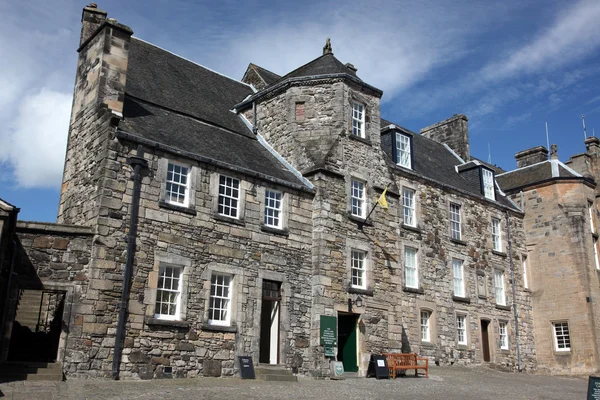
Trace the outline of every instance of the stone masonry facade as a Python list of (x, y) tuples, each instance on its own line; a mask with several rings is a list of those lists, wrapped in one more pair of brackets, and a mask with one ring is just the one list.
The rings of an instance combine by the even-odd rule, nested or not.
[[(113, 363), (120, 302), (129, 250), (131, 212), (139, 206), (130, 287), (119, 368), (120, 378), (140, 379), (238, 375), (238, 356), (251, 356), (256, 364), (261, 355), (266, 282), (276, 282), (281, 291), (276, 315), (279, 319), (275, 362), (297, 374), (321, 378), (329, 376), (332, 359), (320, 344), (320, 317), (356, 317), (356, 360), (359, 374), (365, 376), (371, 354), (386, 352), (415, 352), (437, 363), (474, 365), (486, 362), (512, 369), (534, 370), (536, 365), (531, 292), (524, 288), (521, 259), (526, 254), (524, 216), (519, 208), (427, 177), (396, 165), (382, 147), (380, 104), (381, 92), (351, 75), (292, 80), (272, 90), (268, 87), (233, 108), (291, 172), (301, 177), (302, 186), (221, 163), (216, 163), (160, 143), (138, 140), (120, 132), (128, 77), (128, 58), (132, 31), (92, 5), (84, 8), (82, 34), (58, 219), (53, 227), (23, 226), (18, 236), (43, 285), (68, 291), (69, 312), (58, 356), (67, 377), (114, 377)], [(430, 136), (460, 153), (466, 163), (470, 159), (466, 116), (459, 116), (438, 125), (427, 128)], [(157, 305), (166, 267), (180, 270), (176, 318), (161, 318)], [(179, 206), (165, 202), (167, 169), (172, 162), (189, 170), (187, 204)], [(239, 181), (239, 217), (229, 218), (218, 212), (219, 189), (224, 176)], [(228, 324), (211, 324), (215, 276), (229, 277)], [(351, 215), (352, 181), (362, 182), (367, 213), (387, 186), (388, 210), (377, 207), (368, 219)], [(277, 230), (265, 225), (265, 193), (269, 190), (281, 193), (282, 224)], [(403, 218), (402, 197), (404, 188), (414, 191), (416, 224), (410, 227)], [(418, 288), (406, 285), (406, 248), (416, 250)], [(461, 205), (461, 239), (450, 238), (450, 203)], [(351, 267), (356, 250), (364, 255), (364, 287), (355, 287)], [(352, 107), (357, 102), (364, 106), (364, 137), (353, 135)], [(465, 294), (454, 296), (453, 260), (462, 261)], [(500, 220), (501, 250), (492, 250), (492, 219)], [(131, 160), (142, 163), (138, 205)], [(506, 302), (496, 303), (496, 276), (501, 276)], [(465, 323), (463, 340), (458, 344), (458, 318)], [(449, 127), (457, 120), (461, 127), (453, 132)], [(302, 119), (297, 118), (298, 103), (302, 103)], [(425, 322), (429, 339), (422, 339)], [(517, 358), (517, 329), (521, 362)]]

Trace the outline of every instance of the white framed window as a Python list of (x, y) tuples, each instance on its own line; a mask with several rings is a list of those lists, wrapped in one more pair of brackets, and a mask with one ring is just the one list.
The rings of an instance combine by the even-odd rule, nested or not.
[(592, 202), (588, 202), (588, 211), (590, 227), (592, 233), (595, 233), (596, 230), (595, 225), (593, 209), (593, 204)]
[(176, 320), (180, 319), (181, 298), (181, 281), (182, 267), (164, 265), (166, 266), (160, 266), (157, 285), (155, 309), (155, 318), (170, 320)]
[(227, 274), (221, 274), (213, 273), (211, 276), (211, 282), (208, 317), (208, 323), (212, 325), (230, 325), (231, 317), (231, 298), (232, 276)]
[(494, 273), (494, 278), (495, 298), (496, 304), (501, 305), (506, 305), (505, 289), (504, 280), (504, 272), (497, 270)]
[(417, 254), (417, 250), (413, 248), (409, 247), (405, 247), (404, 255), (405, 265), (405, 286), (412, 288), (418, 288), (418, 273)]
[(454, 295), (458, 297), (465, 297), (465, 292), (464, 269), (464, 264), (462, 260), (452, 258), (453, 273), (454, 291)]
[(600, 262), (598, 252), (598, 238), (594, 237), (593, 238), (594, 254), (596, 269), (599, 270), (600, 270)]
[(482, 173), (482, 179), (483, 183), (484, 195), (487, 199), (495, 200), (494, 181), (494, 175), (492, 171), (484, 168), (481, 169)]
[(461, 206), (458, 204), (450, 203), (450, 222), (451, 238), (454, 239), (461, 240), (462, 235), (461, 234)]
[(358, 180), (352, 179), (351, 182), (351, 214), (363, 218), (366, 216), (365, 191), (365, 186), (364, 182)]
[(403, 167), (411, 169), (412, 165), (411, 156), (411, 141), (409, 136), (400, 133), (396, 133), (396, 144), (397, 164)]
[(187, 207), (189, 203), (189, 168), (185, 166), (171, 162), (168, 162), (167, 170), (165, 194), (165, 202), (168, 203)]
[(358, 102), (352, 102), (352, 134), (361, 138), (365, 138), (365, 131), (364, 127), (365, 123), (365, 108), (363, 104)]
[(456, 315), (457, 340), (459, 345), (467, 345), (467, 341), (466, 320), (466, 315), (462, 315), (458, 314), (460, 315)]
[(355, 288), (366, 289), (366, 252), (359, 250), (351, 250), (351, 286)]
[(426, 310), (421, 310), (420, 314), (421, 324), (421, 341), (428, 342), (432, 341), (431, 340), (431, 329), (430, 322), (431, 312)]
[(571, 349), (570, 340), (570, 336), (568, 322), (552, 322), (553, 327), (555, 348), (556, 352), (565, 351), (570, 351)]
[(523, 255), (522, 257), (523, 277), (523, 282), (524, 288), (528, 289), (529, 288), (528, 283), (527, 260), (527, 256)]
[(403, 223), (408, 226), (416, 227), (415, 197), (415, 191), (411, 189), (403, 188), (402, 192), (403, 212)]
[(501, 228), (501, 223), (500, 219), (496, 218), (492, 218), (492, 234), (493, 248), (495, 251), (502, 252), (501, 233), (500, 226)]
[(282, 220), (281, 216), (282, 206), (282, 192), (266, 189), (265, 194), (264, 225), (280, 229), (282, 226)]
[(502, 322), (499, 322), (499, 331), (500, 349), (504, 350), (508, 350), (509, 348), (508, 337), (507, 324), (508, 323), (500, 321)]
[(240, 186), (240, 180), (222, 175), (219, 175), (219, 182), (218, 209), (218, 214), (233, 218), (239, 218), (239, 208)]

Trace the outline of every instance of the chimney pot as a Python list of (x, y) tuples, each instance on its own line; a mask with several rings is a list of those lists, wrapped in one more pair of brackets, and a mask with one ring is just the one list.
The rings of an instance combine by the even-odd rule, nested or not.
[(357, 68), (352, 64), (350, 63), (346, 63), (345, 66), (349, 69), (355, 73), (357, 72)]
[(97, 8), (97, 4), (95, 3), (91, 3), (86, 7), (89, 8)]

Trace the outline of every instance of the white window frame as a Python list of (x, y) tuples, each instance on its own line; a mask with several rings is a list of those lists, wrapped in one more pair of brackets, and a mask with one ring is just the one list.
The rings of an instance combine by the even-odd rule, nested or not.
[(417, 226), (416, 216), (415, 197), (416, 193), (415, 190), (408, 188), (403, 188), (402, 191), (403, 217), (403, 224), (408, 226), (415, 227)]
[(407, 135), (397, 132), (396, 135), (396, 150), (397, 164), (405, 168), (412, 169), (411, 138)]
[(457, 342), (460, 345), (465, 345), (465, 347), (468, 343), (467, 332), (467, 316), (463, 314), (457, 314), (456, 317)]
[(505, 284), (504, 279), (505, 281), (504, 271), (498, 270), (494, 270), (494, 280), (495, 298), (496, 304), (504, 306), (506, 305)]
[(413, 288), (418, 289), (419, 285), (418, 257), (418, 256), (416, 248), (405, 246), (404, 251), (405, 281), (405, 286), (409, 288)]
[[(166, 320), (179, 320), (181, 316), (182, 281), (183, 275), (183, 267), (181, 266), (166, 264), (162, 264), (159, 268), (156, 292), (155, 309), (155, 318)], [(170, 294), (174, 295), (175, 299), (163, 301), (163, 293), (168, 296)], [(162, 304), (166, 304), (168, 309), (166, 314), (162, 314)], [(170, 312), (172, 308), (173, 313)], [(168, 285), (165, 284), (169, 281)]]
[(525, 255), (523, 255), (522, 258), (523, 278), (523, 284), (525, 289), (528, 289), (529, 287), (528, 283), (527, 266), (527, 258), (529, 258)]
[(366, 108), (364, 104), (353, 100), (352, 105), (352, 134), (361, 138), (365, 138), (365, 112)]
[(453, 275), (453, 279), (454, 295), (458, 297), (462, 297), (462, 298), (466, 297), (465, 291), (464, 268), (464, 261), (459, 259), (453, 258), (452, 261)]
[[(190, 166), (174, 162), (170, 160), (167, 163), (167, 167), (165, 179), (165, 196), (164, 200), (166, 203), (188, 208), (190, 201), (189, 199), (190, 195), (190, 176), (191, 168)], [(169, 186), (179, 188), (183, 188), (183, 201), (174, 200), (173, 197), (180, 197), (181, 193), (176, 190), (170, 190)], [(183, 177), (185, 177), (185, 183), (181, 182)], [(174, 171), (179, 168), (179, 172)], [(175, 179), (177, 175), (180, 178)], [(171, 166), (174, 169), (171, 171)]]
[(492, 234), (493, 250), (497, 251), (498, 252), (502, 252), (502, 248), (501, 227), (501, 220), (498, 218), (493, 217), (492, 220)]
[(593, 216), (593, 202), (589, 202), (588, 200), (588, 211), (590, 224), (590, 228), (592, 233), (595, 233), (596, 230), (595, 226), (595, 222)]
[(351, 249), (350, 261), (351, 263), (351, 287), (359, 289), (367, 289), (367, 252), (363, 250), (355, 249)]
[(482, 168), (482, 179), (483, 183), (484, 195), (487, 199), (495, 200), (494, 179), (494, 175), (492, 171), (486, 168)]
[(509, 350), (508, 333), (508, 326), (507, 322), (501, 321), (499, 321), (499, 331), (500, 349), (503, 350)]
[(593, 240), (594, 253), (595, 265), (597, 270), (600, 270), (600, 261), (598, 251), (598, 238), (594, 236), (593, 237), (592, 236)]
[(451, 202), (449, 207), (450, 217), (450, 223), (451, 239), (462, 240), (462, 229), (461, 216), (462, 206), (459, 204)]
[[(210, 279), (209, 303), (208, 308), (208, 324), (218, 326), (230, 326), (231, 322), (232, 291), (234, 278), (231, 274), (216, 272), (212, 272)], [(224, 288), (227, 288), (227, 295), (223, 295)], [(221, 288), (221, 294), (217, 293), (219, 288)], [(224, 319), (223, 317), (222, 312), (226, 313)], [(220, 318), (213, 318), (216, 314)], [(223, 302), (226, 302), (225, 306), (223, 308)], [(223, 279), (219, 282), (219, 278)], [(224, 283), (228, 280), (227, 284)]]
[(566, 321), (560, 321), (558, 322), (552, 322), (553, 329), (553, 333), (555, 348), (555, 352), (567, 352), (571, 351), (570, 334), (569, 323)]
[(431, 320), (432, 312), (428, 310), (420, 310), (420, 314), (421, 336), (421, 342), (431, 342)]
[(264, 217), (263, 221), (265, 226), (274, 228), (281, 229), (283, 225), (283, 217), (282, 213), (283, 205), (283, 192), (270, 189), (265, 189)]
[[(241, 208), (240, 206), (241, 180), (225, 175), (220, 174), (218, 178), (218, 197), (217, 212), (218, 214), (229, 218), (240, 219), (240, 212)], [(235, 210), (235, 215), (232, 215), (232, 210)], [(228, 189), (230, 190), (230, 194), (227, 193)], [(235, 183), (237, 183), (237, 187), (235, 187)], [(233, 195), (237, 192), (237, 196)], [(235, 207), (231, 205), (235, 203)], [(229, 210), (228, 213), (224, 211)]]
[(350, 191), (351, 199), (350, 209), (351, 211), (351, 215), (361, 218), (365, 218), (367, 205), (366, 202), (366, 183), (360, 180), (352, 178), (351, 181)]

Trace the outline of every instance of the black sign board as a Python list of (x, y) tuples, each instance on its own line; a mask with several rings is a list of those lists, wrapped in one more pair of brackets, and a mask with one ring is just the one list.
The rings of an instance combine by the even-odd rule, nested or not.
[(252, 359), (251, 357), (243, 356), (238, 356), (240, 367), (240, 374), (242, 379), (256, 379)]
[(596, 376), (589, 376), (589, 379), (587, 395), (586, 399), (589, 400), (600, 400), (600, 377)]
[(377, 380), (383, 378), (385, 379), (389, 379), (389, 369), (388, 369), (386, 357), (382, 355), (376, 355), (372, 354), (371, 357), (367, 373), (367, 376), (370, 377), (375, 376)]

